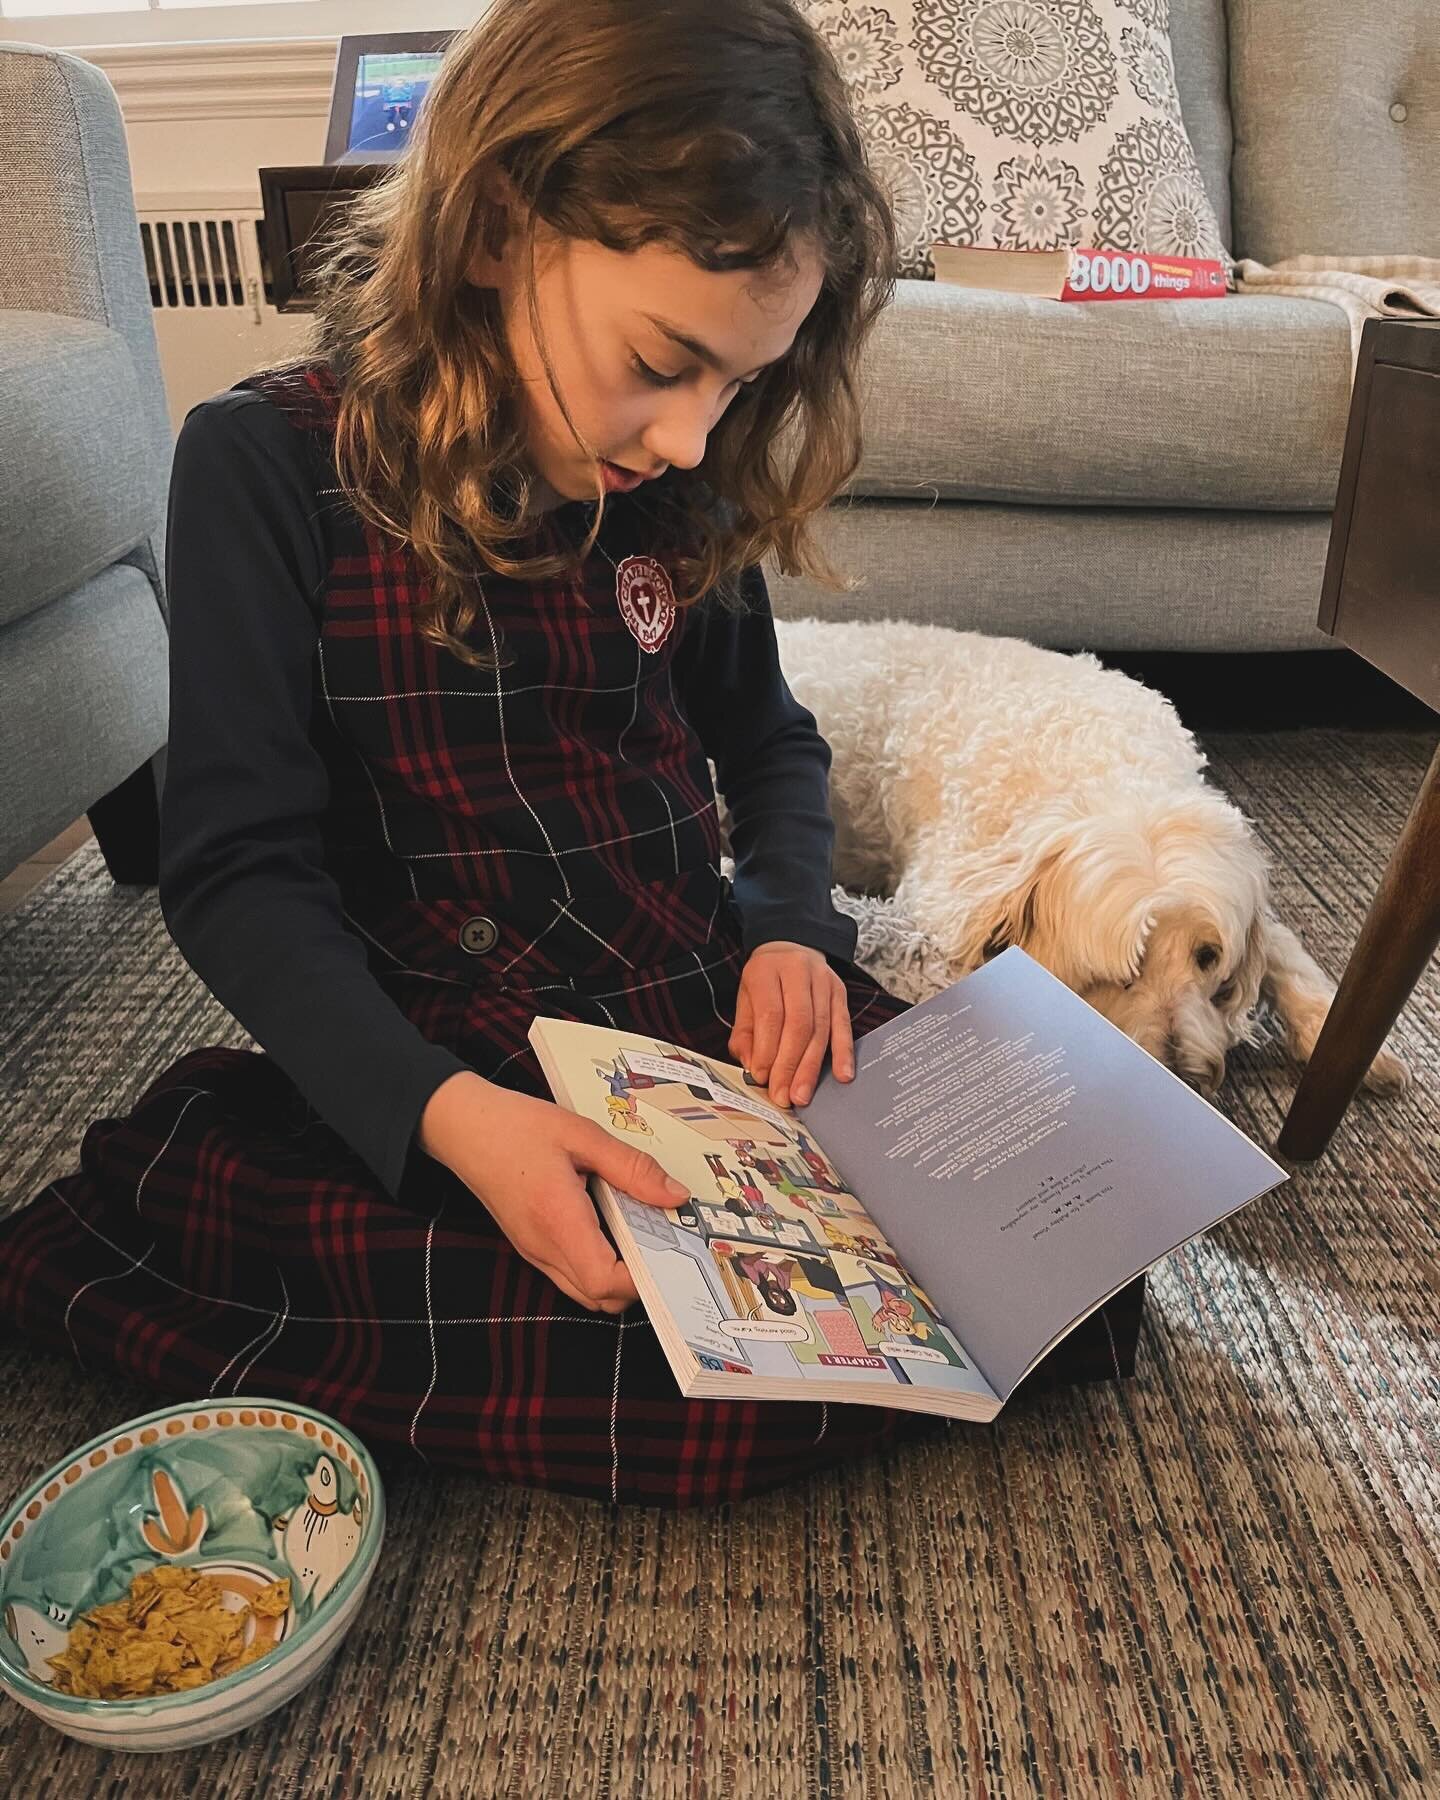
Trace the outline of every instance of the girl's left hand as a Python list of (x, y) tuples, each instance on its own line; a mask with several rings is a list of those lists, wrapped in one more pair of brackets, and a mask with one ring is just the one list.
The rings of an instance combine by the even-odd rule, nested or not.
[(819, 1078), (827, 1046), (831, 1046), (833, 1070), (839, 1080), (850, 1081), (854, 1074), (853, 1040), (845, 984), (820, 951), (787, 941), (774, 941), (758, 946), (746, 961), (741, 976), (730, 1052), (757, 1081), (767, 1084), (771, 1101), (780, 1106), (808, 1104)]

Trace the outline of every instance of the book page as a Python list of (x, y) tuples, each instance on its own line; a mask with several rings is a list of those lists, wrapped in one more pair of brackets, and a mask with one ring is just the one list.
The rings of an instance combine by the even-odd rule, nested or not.
[(631, 1268), (643, 1296), (648, 1277), (702, 1370), (735, 1376), (738, 1394), (749, 1377), (810, 1382), (843, 1378), (881, 1403), (900, 1385), (996, 1398), (926, 1292), (915, 1284), (891, 1244), (842, 1181), (812, 1130), (800, 1127), (794, 1113), (776, 1108), (739, 1068), (639, 1034), (567, 1021), (536, 1019), (529, 1034), (558, 1100), (643, 1149), (690, 1189), (690, 1200), (673, 1209), (652, 1208), (616, 1191), (614, 1197), (645, 1270)]
[(856, 1041), (856, 1080), (842, 1085), (828, 1072), (798, 1119), (818, 1133), (888, 1239), (924, 1281), (998, 1393), (1007, 1397), (1041, 1350), (1097, 1303), (1176, 1247), (1289, 1175), (1194, 1091), (1026, 953), (1013, 946), (942, 993)]

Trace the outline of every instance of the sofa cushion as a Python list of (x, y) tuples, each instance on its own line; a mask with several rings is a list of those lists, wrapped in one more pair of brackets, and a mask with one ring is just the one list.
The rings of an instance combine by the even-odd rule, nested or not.
[(153, 476), (153, 447), (144, 405), (126, 342), (117, 332), (91, 321), (38, 312), (0, 311), (0, 623), (16, 619), (64, 594), (137, 548), (157, 524)]
[(1302, 6), (1267, 0), (1230, 0), (1231, 94), (1234, 126), (1233, 203), (1234, 254), (1267, 263), (1297, 255), (1440, 254), (1440, 15), (1435, 0), (1386, 0), (1372, 11), (1349, 0), (1306, 0)]
[(1324, 510), (1333, 506), (1349, 406), (1351, 370), (1349, 326), (1343, 310), (1323, 302), (1232, 295), (1205, 301), (1068, 303), (922, 281), (901, 281), (872, 338), (862, 370), (866, 450), (852, 490), (863, 495), (1073, 504)]
[(782, 576), (769, 559), (766, 568), (776, 617), (908, 620), (1018, 637), (1055, 649), (1195, 651), (1337, 649), (1336, 641), (1316, 627), (1330, 528), (1329, 514), (988, 504), (937, 506), (889, 500), (864, 500), (824, 508), (815, 525), (819, 547), (842, 574), (859, 578), (853, 591), (835, 591), (811, 576)]
[(900, 243), (899, 273), (910, 277), (931, 274), (930, 245), (935, 241), (994, 248), (1043, 249), (1079, 245), (1226, 259), (1219, 228), (1187, 131), (1175, 75), (1166, 0), (802, 0), (803, 9), (834, 50), (876, 169), (892, 195)]

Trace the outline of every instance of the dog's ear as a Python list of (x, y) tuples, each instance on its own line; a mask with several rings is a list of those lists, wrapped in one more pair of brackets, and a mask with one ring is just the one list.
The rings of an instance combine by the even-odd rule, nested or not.
[(985, 934), (980, 953), (982, 961), (987, 961), (1013, 945), (1026, 946), (1035, 933), (1037, 896), (1042, 883), (1056, 869), (1060, 854), (1056, 850), (1032, 865), (1023, 881), (1009, 891), (993, 896), (983, 916), (982, 924)]
[(1041, 868), (1025, 886), (1019, 895), (1009, 897), (1001, 917), (994, 924), (981, 951), (982, 960), (987, 961), (1016, 943), (1024, 944), (1034, 931), (1036, 891), (1045, 869)]
[(1015, 944), (1080, 993), (1096, 981), (1122, 981), (1137, 974), (1154, 921), (1155, 892), (1153, 871), (1136, 849), (1136, 834), (1128, 825), (1089, 821), (1077, 829), (1073, 820), (1063, 819), (1018, 848), (988, 894), (979, 897), (972, 924), (976, 958), (984, 960)]

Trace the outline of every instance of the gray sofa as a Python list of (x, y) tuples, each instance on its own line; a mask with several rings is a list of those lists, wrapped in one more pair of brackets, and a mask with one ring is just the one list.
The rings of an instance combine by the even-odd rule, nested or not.
[(121, 118), (112, 88), (96, 68), (70, 55), (0, 43), (0, 116), (6, 120), (6, 186), (0, 194), (0, 875), (88, 812), (113, 874), (122, 881), (154, 880), (156, 773), (166, 736), (168, 673), (162, 571), (171, 439)]
[[(800, 578), (772, 581), (777, 612), (845, 617), (891, 616), (1022, 637), (1059, 649), (1186, 651), (1334, 649), (1315, 623), (1350, 396), (1350, 333), (1345, 313), (1326, 302), (1232, 293), (1219, 301), (1072, 305), (905, 280), (877, 330), (867, 370), (866, 454), (849, 502), (830, 511), (822, 538), (828, 553), (865, 584), (843, 596)], [(1267, 263), (1298, 254), (1440, 254), (1440, 13), (1435, 0), (1390, 0), (1379, 9), (1343, 0), (1169, 0), (1182, 113), (1231, 252)]]

